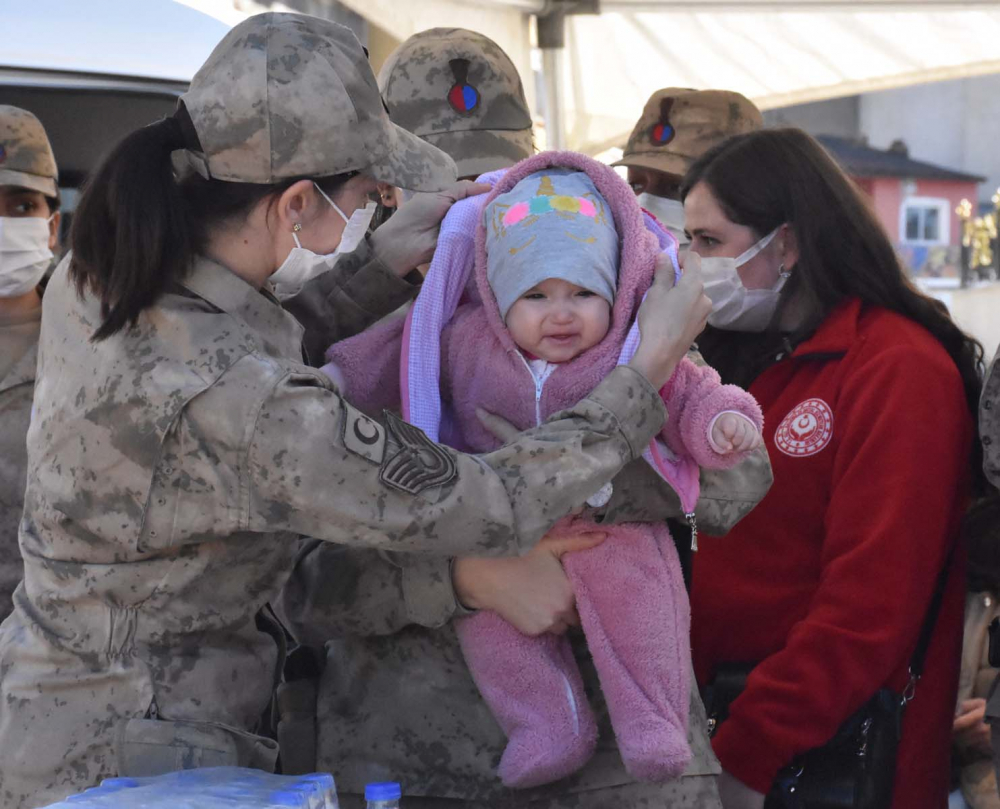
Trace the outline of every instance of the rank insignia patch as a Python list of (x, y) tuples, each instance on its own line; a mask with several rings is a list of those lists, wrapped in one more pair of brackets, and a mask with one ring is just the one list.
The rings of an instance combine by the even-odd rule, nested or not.
[(410, 494), (416, 494), (427, 488), (441, 486), (456, 478), (457, 471), (454, 460), (450, 454), (429, 439), (424, 432), (402, 420), (393, 413), (386, 411), (387, 443), (379, 479), (386, 485)]

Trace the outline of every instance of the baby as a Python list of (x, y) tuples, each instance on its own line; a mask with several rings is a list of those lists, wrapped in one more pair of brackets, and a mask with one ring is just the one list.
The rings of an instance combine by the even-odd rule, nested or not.
[[(392, 323), (331, 347), (326, 369), (354, 404), (372, 411), (399, 398), (405, 417), (435, 438), (467, 451), (489, 451), (500, 443), (476, 419), (476, 408), (491, 410), (524, 430), (583, 399), (616, 364), (629, 361), (638, 339), (635, 317), (660, 248), (675, 249), (674, 238), (642, 213), (629, 187), (609, 167), (573, 153), (542, 153), (498, 176), (491, 195), (457, 204), (446, 220), (431, 270), (403, 331)], [(689, 609), (676, 549), (665, 525), (629, 523), (608, 527), (608, 539), (596, 548), (563, 557), (624, 764), (635, 778), (658, 781), (679, 775), (690, 759), (687, 737), (690, 684)], [(584, 765), (596, 747), (596, 724), (567, 638), (557, 636), (525, 637), (493, 612), (481, 612), (454, 625), (474, 681), (509, 740), (498, 771), (507, 786), (530, 787), (565, 777)], [(686, 512), (692, 515), (698, 496), (698, 466), (724, 468), (737, 462), (759, 443), (762, 418), (755, 401), (745, 391), (721, 384), (715, 372), (684, 360), (662, 391), (669, 417), (660, 439), (647, 449), (647, 459), (677, 491)], [(478, 294), (455, 308), (455, 299), (472, 269)], [(592, 495), (586, 504), (598, 510), (610, 499), (611, 483)]]
[[(487, 207), (487, 218), (493, 225), (487, 229), (487, 276), (510, 338), (525, 357), (536, 381), (544, 380), (555, 364), (568, 362), (600, 343), (609, 331), (618, 273), (618, 237), (605, 203), (585, 173), (574, 177), (560, 171), (526, 179)], [(753, 422), (737, 412), (723, 412), (712, 420), (710, 438), (714, 450), (721, 454), (753, 450), (761, 441)], [(563, 194), (555, 195), (552, 176), (558, 177)], [(558, 216), (541, 220), (541, 215), (553, 210)], [(540, 184), (532, 197), (532, 182)], [(571, 191), (581, 192), (577, 197), (566, 194)]]

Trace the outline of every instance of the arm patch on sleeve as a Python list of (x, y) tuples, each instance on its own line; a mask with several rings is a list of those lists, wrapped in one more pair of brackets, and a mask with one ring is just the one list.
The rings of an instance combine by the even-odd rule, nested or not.
[(452, 481), (458, 475), (454, 458), (441, 447), (430, 440), (423, 431), (405, 422), (389, 411), (384, 412), (387, 429), (387, 443), (379, 479), (386, 486), (414, 495), (427, 488), (442, 486)]
[(345, 401), (343, 405), (344, 416), (342, 422), (342, 441), (345, 448), (351, 452), (362, 457), (375, 464), (382, 464), (384, 458), (386, 446), (386, 437), (384, 429), (377, 423), (363, 414)]

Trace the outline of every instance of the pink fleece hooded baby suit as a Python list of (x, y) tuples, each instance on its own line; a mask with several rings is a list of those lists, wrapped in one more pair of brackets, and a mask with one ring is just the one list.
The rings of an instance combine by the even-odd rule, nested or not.
[[(476, 418), (477, 406), (496, 413), (523, 430), (584, 398), (616, 364), (629, 360), (639, 337), (634, 320), (643, 295), (651, 283), (657, 251), (665, 250), (676, 260), (676, 242), (657, 221), (641, 210), (630, 188), (611, 168), (576, 153), (545, 152), (483, 179), (494, 182), (493, 193), (457, 203), (443, 223), (438, 249), (420, 296), (405, 321), (389, 322), (329, 348), (327, 371), (354, 405), (373, 414), (385, 407), (402, 408), (405, 417), (434, 438), (464, 451), (486, 452), (500, 444)], [(676, 549), (665, 524), (632, 523), (601, 527), (610, 535), (600, 546), (563, 557), (625, 767), (638, 780), (662, 781), (679, 775), (691, 758), (687, 740), (690, 683), (689, 606)], [(618, 233), (620, 252), (617, 286), (609, 331), (597, 345), (537, 378), (507, 330), (487, 278), (486, 232), (482, 213), (488, 203), (534, 173), (557, 166), (587, 173), (608, 206)], [(473, 679), (509, 740), (498, 771), (507, 787), (532, 787), (564, 777), (583, 766), (596, 748), (596, 724), (567, 638), (551, 635), (527, 638), (493, 612), (485, 611), (456, 622), (456, 630)], [(745, 453), (719, 454), (709, 441), (712, 422), (722, 412), (737, 412), (762, 429), (762, 416), (754, 399), (740, 388), (722, 385), (715, 371), (684, 359), (662, 392), (669, 418), (659, 438), (646, 450), (645, 457), (677, 491), (686, 512), (693, 512), (698, 496), (698, 468), (726, 468), (743, 459)], [(474, 272), (475, 288), (463, 290), (470, 270)]]

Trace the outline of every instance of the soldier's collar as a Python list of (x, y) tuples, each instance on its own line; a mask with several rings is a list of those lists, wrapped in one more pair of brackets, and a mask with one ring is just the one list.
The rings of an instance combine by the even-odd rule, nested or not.
[(258, 290), (221, 264), (202, 256), (196, 259), (190, 273), (181, 283), (183, 287), (222, 311), (242, 321), (259, 337), (263, 339), (269, 350), (289, 359), (301, 360), (304, 329), (294, 316), (285, 310), (267, 287), (262, 290)]

